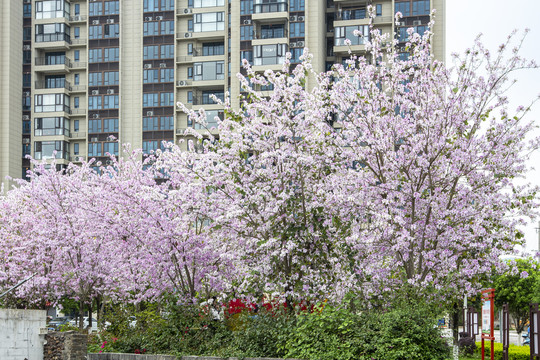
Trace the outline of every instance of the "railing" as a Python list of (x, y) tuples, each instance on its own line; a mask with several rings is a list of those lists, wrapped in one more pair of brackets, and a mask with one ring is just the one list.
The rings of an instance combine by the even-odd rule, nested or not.
[(86, 113), (86, 109), (82, 109), (78, 108), (76, 109), (72, 109), (71, 112), (72, 115), (85, 115)]
[(72, 45), (85, 45), (87, 41), (87, 39), (85, 38), (75, 38), (77, 39), (72, 39), (71, 42)]
[(74, 85), (71, 87), (71, 91), (76, 92), (78, 92), (85, 91), (87, 87), (86, 85)]
[(193, 57), (192, 55), (188, 55), (186, 56), (177, 56), (176, 61), (176, 62), (180, 63), (191, 62), (193, 61)]
[(35, 58), (35, 65), (38, 66), (59, 65), (65, 65), (69, 67), (73, 66), (72, 65), (71, 61), (68, 57), (64, 56), (55, 56), (53, 57), (41, 57)]
[(51, 89), (64, 88), (68, 90), (72, 89), (70, 82), (64, 79), (56, 79), (52, 80), (41, 80), (35, 81), (35, 89)]
[(70, 67), (73, 68), (83, 68), (87, 66), (87, 63), (85, 62), (76, 61), (78, 62), (73, 62)]
[(60, 33), (56, 33), (54, 34), (36, 34), (35, 39), (36, 43), (49, 42), (53, 42), (64, 41), (68, 43), (69, 44), (71, 44), (70, 34)]
[(286, 29), (282, 28), (280, 29), (273, 29), (261, 30), (259, 34), (257, 31), (254, 35), (254, 39), (270, 39), (287, 37), (288, 33)]
[(84, 138), (86, 137), (86, 133), (84, 132), (75, 132), (71, 133), (71, 135), (72, 140), (73, 139), (80, 138)]
[(340, 9), (334, 14), (334, 19), (337, 20), (357, 20), (364, 19), (368, 17), (367, 11), (364, 7), (359, 9), (348, 9), (344, 10)]
[(69, 19), (70, 22), (79, 22), (86, 21), (87, 17), (86, 15), (73, 15), (75, 16), (70, 16)]
[(204, 78), (204, 75), (194, 75), (194, 81), (211, 81), (220, 80), (224, 80), (224, 74), (215, 74), (217, 75), (213, 78)]

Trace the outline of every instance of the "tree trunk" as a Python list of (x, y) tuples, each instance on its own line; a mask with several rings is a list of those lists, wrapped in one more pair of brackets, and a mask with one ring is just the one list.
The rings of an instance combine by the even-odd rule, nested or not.
[(84, 324), (83, 325), (84, 309), (84, 302), (81, 298), (81, 300), (79, 300), (79, 307), (78, 322), (79, 330), (82, 332)]
[(453, 303), (452, 308), (451, 316), (452, 326), (452, 333), (454, 341), (454, 344), (458, 345), (459, 335), (459, 317), (461, 309), (458, 301), (457, 301)]

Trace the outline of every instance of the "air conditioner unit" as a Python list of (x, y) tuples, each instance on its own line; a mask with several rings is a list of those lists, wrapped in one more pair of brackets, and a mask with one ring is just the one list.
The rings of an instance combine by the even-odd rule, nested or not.
[(243, 20), (243, 24), (245, 25), (249, 25), (253, 22), (249, 19), (245, 19), (247, 20)]
[(101, 116), (97, 113), (96, 113), (92, 115), (92, 118), (97, 119)]
[(23, 96), (30, 96), (30, 92), (29, 91), (25, 91), (24, 93), (23, 91)]
[(96, 20), (92, 20), (92, 24), (95, 25), (99, 25), (100, 22), (99, 19), (94, 19)]
[(189, 38), (193, 37), (193, 33), (190, 32), (186, 32), (184, 35), (185, 38)]
[(159, 21), (163, 20), (163, 16), (156, 16), (156, 20)]
[(107, 24), (114, 24), (114, 19), (107, 19)]
[(305, 42), (303, 41), (298, 41), (296, 44), (297, 47), (303, 47), (305, 46)]
[(153, 116), (154, 114), (154, 112), (152, 111), (147, 111), (146, 116)]
[(303, 16), (299, 16), (298, 15), (297, 20), (300, 22), (305, 20), (305, 17)]
[(187, 84), (187, 82), (183, 80), (179, 80), (181, 81), (178, 81), (178, 86), (186, 86)]
[(98, 142), (98, 137), (93, 137), (89, 140), (92, 142)]
[(144, 21), (151, 21), (154, 19), (151, 17), (146, 17), (145, 16)]
[(149, 64), (144, 64), (144, 69), (150, 69), (152, 66), (152, 64), (148, 63)]
[(99, 95), (99, 90), (92, 90), (91, 93), (93, 95)]
[(192, 13), (192, 9), (186, 8), (183, 10), (184, 15), (185, 14), (190, 14)]
[(293, 22), (297, 21), (297, 16), (290, 16), (290, 21)]
[(22, 141), (23, 144), (29, 144), (30, 142), (30, 138), (23, 138)]
[(421, 25), (422, 21), (421, 23), (421, 20), (414, 20), (413, 23), (414, 26), (418, 26)]
[(30, 116), (28, 115), (23, 115), (22, 118), (22, 120), (30, 120)]
[(107, 94), (114, 94), (115, 93), (114, 89), (107, 89)]
[(291, 48), (297, 47), (297, 43), (295, 42), (291, 42), (289, 45), (290, 49)]
[(81, 16), (80, 15), (76, 15), (72, 17), (73, 20), (71, 21), (79, 21), (81, 20)]
[(166, 68), (167, 66), (167, 64), (165, 63), (160, 63), (159, 66), (161, 68)]
[(31, 45), (23, 45), (23, 50), (31, 50)]

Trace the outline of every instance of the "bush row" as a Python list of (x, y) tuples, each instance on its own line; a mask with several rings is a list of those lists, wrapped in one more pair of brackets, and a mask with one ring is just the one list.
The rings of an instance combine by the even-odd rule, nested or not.
[[(508, 360), (530, 360), (530, 346), (518, 346), (511, 344), (509, 346), (509, 353)], [(499, 343), (494, 343), (494, 359), (502, 359), (503, 344)], [(485, 357), (490, 359), (491, 350), (489, 342), (485, 342)], [(477, 348), (477, 353), (481, 354), (481, 342), (476, 342)]]

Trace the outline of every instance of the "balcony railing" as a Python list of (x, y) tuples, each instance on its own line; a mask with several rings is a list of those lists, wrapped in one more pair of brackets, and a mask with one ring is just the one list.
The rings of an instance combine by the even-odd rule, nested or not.
[(76, 108), (77, 109), (72, 109), (71, 112), (72, 115), (85, 115), (86, 113), (86, 109)]
[(364, 7), (359, 9), (349, 9), (343, 10), (339, 9), (335, 14), (335, 20), (356, 20), (363, 19), (367, 18), (367, 11)]
[(60, 33), (55, 33), (53, 34), (36, 34), (35, 39), (36, 43), (51, 42), (65, 41), (69, 44), (71, 44), (70, 34)]
[(56, 79), (52, 80), (39, 80), (35, 82), (35, 89), (51, 89), (64, 88), (68, 90), (72, 89), (70, 82), (64, 79)]
[(86, 15), (73, 15), (75, 16), (70, 16), (69, 19), (70, 22), (81, 22), (86, 21), (87, 17)]
[(35, 58), (35, 65), (38, 66), (59, 65), (65, 65), (69, 67), (73, 66), (72, 65), (71, 61), (68, 57), (64, 56), (55, 56), (53, 57), (41, 57)]
[(254, 38), (257, 39), (267, 39), (280, 38), (287, 37), (288, 33), (286, 29), (284, 28), (279, 28), (275, 29), (261, 29), (261, 31), (254, 34)]
[(86, 91), (87, 86), (85, 85), (74, 85), (71, 87), (71, 91), (76, 92)]
[(87, 39), (85, 38), (74, 38), (76, 39), (72, 39), (71, 42), (72, 45), (85, 45), (87, 41)]
[(258, 4), (254, 4), (254, 11), (256, 14), (261, 13), (282, 12), (284, 12), (288, 10), (288, 5), (285, 1), (280, 3)]
[(75, 132), (71, 133), (71, 135), (72, 140), (73, 139), (80, 138), (85, 138), (86, 136), (86, 132)]

